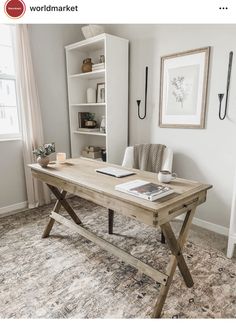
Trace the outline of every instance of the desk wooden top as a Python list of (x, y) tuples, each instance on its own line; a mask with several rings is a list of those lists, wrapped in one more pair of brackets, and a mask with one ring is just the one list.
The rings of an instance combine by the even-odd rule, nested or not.
[(168, 184), (161, 184), (174, 188), (175, 193), (160, 199), (154, 202), (149, 201), (124, 193), (115, 190), (115, 185), (139, 179), (153, 182), (158, 184), (157, 174), (141, 171), (136, 169), (133, 171), (137, 174), (126, 177), (119, 178), (95, 172), (96, 168), (99, 168), (111, 166), (119, 168), (123, 167), (98, 161), (81, 158), (77, 159), (68, 159), (66, 164), (49, 164), (47, 168), (43, 168), (37, 164), (33, 164), (29, 165), (33, 173), (41, 173), (64, 181), (96, 192), (108, 196), (115, 198), (153, 212), (158, 212), (167, 206), (200, 192), (210, 189), (212, 186), (207, 184), (203, 184), (195, 181), (191, 181), (179, 178), (172, 181)]

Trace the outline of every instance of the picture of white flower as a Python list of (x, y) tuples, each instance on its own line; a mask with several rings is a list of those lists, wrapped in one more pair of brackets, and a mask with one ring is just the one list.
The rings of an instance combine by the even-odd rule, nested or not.
[(210, 47), (203, 47), (205, 48), (194, 49), (179, 53), (176, 53), (161, 57), (161, 66), (159, 112), (159, 127), (182, 128), (204, 128), (205, 124), (205, 117), (208, 79), (209, 69)]
[(179, 102), (181, 107), (182, 108), (183, 108), (184, 102), (186, 99), (190, 91), (190, 85), (186, 83), (185, 78), (184, 76), (177, 76), (179, 77), (174, 77), (171, 81), (171, 83), (174, 88), (173, 92), (172, 93), (174, 96), (176, 100), (176, 102)]
[(167, 109), (167, 114), (176, 115), (190, 115), (196, 113), (197, 104), (197, 94), (199, 74), (199, 69), (197, 65), (192, 65), (188, 66), (185, 66), (178, 68), (169, 69), (168, 74), (168, 86)]

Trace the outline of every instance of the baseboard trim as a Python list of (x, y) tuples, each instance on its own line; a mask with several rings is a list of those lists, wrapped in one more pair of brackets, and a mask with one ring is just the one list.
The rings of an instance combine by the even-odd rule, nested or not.
[(228, 236), (229, 234), (229, 228), (219, 225), (197, 218), (194, 218), (193, 220), (193, 224), (195, 224), (197, 226), (207, 229), (216, 233), (223, 234), (221, 235)]
[[(229, 236), (229, 228), (219, 225), (197, 218), (194, 218), (192, 222), (195, 225), (204, 228), (208, 230), (225, 236)], [(177, 218), (181, 220), (184, 220), (184, 216), (183, 214), (177, 217)]]
[(9, 215), (16, 212), (17, 211), (22, 210), (27, 208), (27, 201), (23, 201), (25, 202), (22, 202), (14, 204), (0, 208), (0, 217), (7, 216), (5, 215)]

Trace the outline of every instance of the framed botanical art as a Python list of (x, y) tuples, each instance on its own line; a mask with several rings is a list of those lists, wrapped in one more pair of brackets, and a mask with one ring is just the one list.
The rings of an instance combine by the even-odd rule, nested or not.
[(162, 127), (189, 128), (205, 128), (205, 117), (208, 79), (209, 67), (210, 47), (197, 49), (161, 57), (160, 99), (159, 114), (159, 126)]
[(99, 103), (104, 103), (105, 101), (105, 83), (98, 83), (97, 86), (97, 98), (96, 102)]

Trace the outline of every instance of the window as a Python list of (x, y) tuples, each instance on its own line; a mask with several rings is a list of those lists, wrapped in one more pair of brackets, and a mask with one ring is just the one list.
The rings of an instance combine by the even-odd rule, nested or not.
[(14, 59), (13, 52), (13, 34), (14, 26), (4, 25), (0, 24), (0, 139), (20, 138), (20, 129), (19, 118), (16, 89), (16, 80)]

